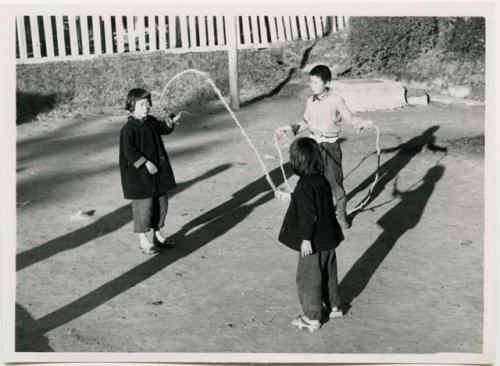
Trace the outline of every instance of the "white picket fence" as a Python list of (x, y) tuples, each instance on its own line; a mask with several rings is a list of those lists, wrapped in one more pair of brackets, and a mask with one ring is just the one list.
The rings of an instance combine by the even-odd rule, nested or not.
[[(227, 49), (226, 36), (226, 22), (235, 20), (225, 16), (187, 15), (161, 15), (139, 16), (124, 15), (108, 16), (89, 16), (83, 15), (53, 16), (49, 15), (37, 16), (16, 16), (16, 56), (18, 64), (87, 59), (101, 55), (153, 51), (178, 52), (201, 52)], [(337, 16), (263, 16), (238, 16), (237, 30), (238, 48), (267, 48), (274, 43), (298, 40), (308, 40), (320, 38), (327, 34), (345, 28), (347, 24), (347, 17)]]

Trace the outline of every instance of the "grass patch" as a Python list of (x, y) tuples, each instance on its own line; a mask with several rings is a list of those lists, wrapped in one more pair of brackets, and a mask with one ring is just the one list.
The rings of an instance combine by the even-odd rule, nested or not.
[[(195, 68), (209, 73), (224, 95), (228, 93), (228, 75), (227, 54), (224, 50), (207, 53), (170, 54), (162, 52), (142, 54), (125, 54), (99, 57), (91, 60), (61, 62), (27, 65), (18, 65), (17, 70), (17, 123), (23, 123), (32, 120), (73, 116), (78, 114), (84, 116), (119, 113), (124, 111), (124, 99), (129, 89), (136, 87), (143, 87), (153, 92), (153, 103), (158, 103), (160, 94), (168, 80), (179, 72), (189, 68)], [(303, 52), (311, 42), (296, 42), (285, 47), (260, 50), (244, 50), (238, 52), (239, 78), (242, 100), (249, 99), (268, 93), (289, 76), (291, 69), (300, 66)], [(216, 98), (215, 92), (198, 76), (189, 74), (172, 84), (162, 103), (174, 109), (182, 108), (199, 107)]]

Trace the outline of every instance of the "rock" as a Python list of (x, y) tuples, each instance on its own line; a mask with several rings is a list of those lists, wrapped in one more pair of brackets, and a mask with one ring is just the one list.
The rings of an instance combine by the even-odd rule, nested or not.
[(430, 97), (431, 101), (446, 104), (464, 104), (468, 106), (484, 106), (485, 102), (481, 101), (468, 99), (464, 98), (453, 98), (449, 96), (431, 95)]
[(416, 97), (418, 96), (409, 97), (408, 100), (408, 104), (413, 105), (428, 105), (429, 103), (429, 99), (428, 95), (425, 95)]
[(74, 214), (70, 216), (70, 220), (75, 221), (91, 220), (93, 217), (96, 210), (80, 210)]
[(468, 97), (471, 93), (471, 89), (469, 87), (463, 86), (450, 86), (447, 91), (450, 96), (457, 98), (464, 98)]
[(405, 90), (402, 83), (390, 80), (375, 78), (369, 79), (348, 79), (334, 80), (331, 86), (332, 91), (336, 94), (344, 98), (347, 105), (353, 112), (371, 111), (401, 107), (406, 105)]

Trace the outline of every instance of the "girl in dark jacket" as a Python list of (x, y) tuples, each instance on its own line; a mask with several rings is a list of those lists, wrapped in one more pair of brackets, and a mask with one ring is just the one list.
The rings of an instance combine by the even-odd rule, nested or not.
[[(151, 103), (150, 93), (140, 88), (136, 88), (129, 91), (126, 102), (126, 108), (131, 114), (120, 132), (120, 142), (119, 161), (122, 185), (124, 197), (132, 200), (132, 207), (134, 223), (134, 232), (139, 234), (141, 250), (148, 255), (157, 252), (158, 246), (168, 246), (173, 244), (163, 237), (159, 229), (163, 227), (168, 208), (168, 199), (167, 192), (175, 188), (176, 183), (167, 153), (161, 137), (172, 132), (178, 118), (169, 118), (165, 121), (157, 119), (149, 114)], [(153, 229), (152, 241), (145, 235)]]
[(299, 138), (294, 141), (290, 148), (290, 162), (293, 170), (300, 178), (291, 196), (291, 200), (279, 236), (279, 241), (291, 248), (300, 252), (296, 278), (298, 295), (304, 314), (297, 317), (292, 323), (301, 329), (305, 327), (312, 332), (320, 328), (323, 310), (329, 311), (331, 318), (342, 316), (338, 286), (337, 267), (335, 249), (344, 238), (339, 224), (336, 218), (331, 186), (323, 175), (323, 167), (320, 150), (315, 140), (308, 138)]

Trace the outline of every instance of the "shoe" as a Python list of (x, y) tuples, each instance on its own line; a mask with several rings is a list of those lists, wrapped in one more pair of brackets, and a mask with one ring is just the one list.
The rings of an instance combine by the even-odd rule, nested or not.
[(175, 242), (169, 239), (168, 238), (163, 241), (160, 241), (160, 239), (158, 239), (156, 235), (153, 235), (153, 241), (156, 246), (160, 248), (170, 248), (175, 246)]
[(337, 307), (333, 307), (329, 314), (329, 318), (331, 319), (335, 318), (339, 318), (343, 316), (343, 313), (341, 309)]
[(316, 320), (311, 320), (304, 315), (300, 315), (292, 321), (292, 325), (293, 325), (297, 326), (301, 331), (303, 328), (307, 328), (311, 333), (317, 330), (321, 327), (321, 325), (320, 321)]

